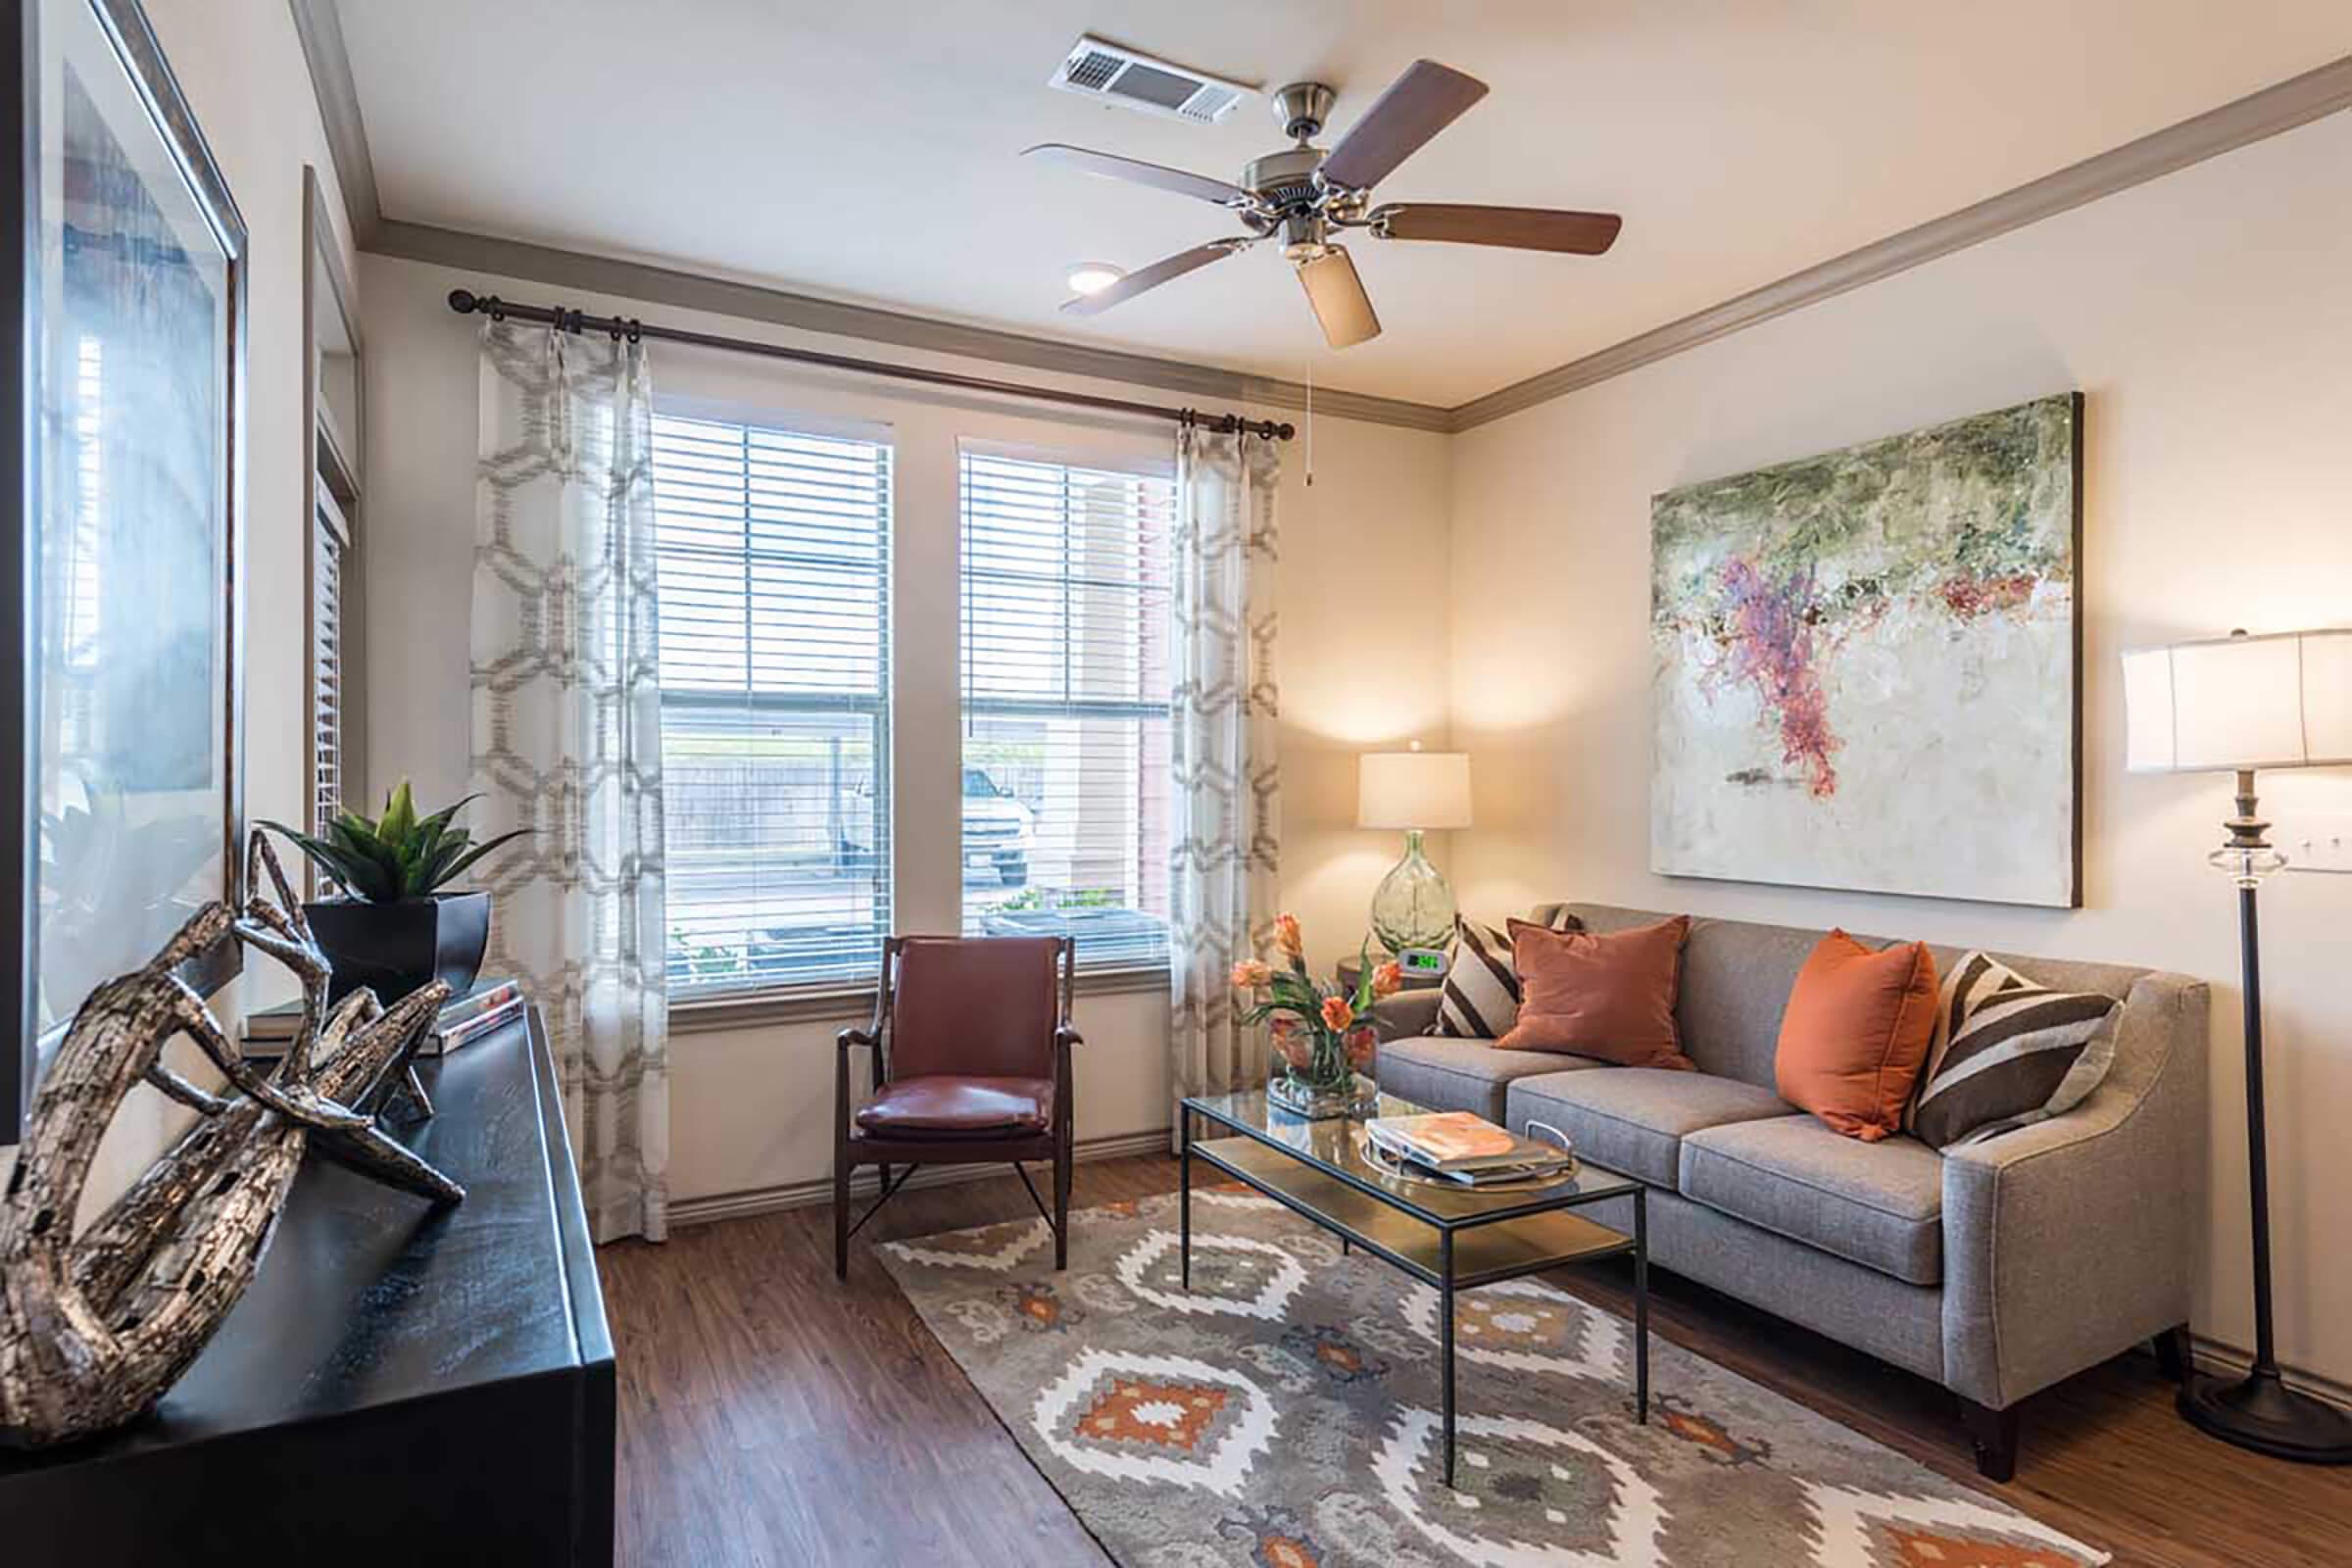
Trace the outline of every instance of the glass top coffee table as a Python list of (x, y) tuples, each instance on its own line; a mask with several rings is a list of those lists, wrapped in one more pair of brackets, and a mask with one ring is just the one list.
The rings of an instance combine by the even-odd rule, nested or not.
[[(1190, 1290), (1192, 1164), (1199, 1158), (1341, 1238), (1344, 1250), (1359, 1248), (1439, 1291), (1446, 1483), (1453, 1482), (1455, 1439), (1454, 1294), (1565, 1264), (1631, 1253), (1635, 1273), (1635, 1393), (1639, 1419), (1646, 1423), (1648, 1408), (1646, 1221), (1644, 1189), (1639, 1181), (1581, 1160), (1571, 1173), (1552, 1183), (1484, 1191), (1392, 1175), (1361, 1152), (1362, 1121), (1344, 1117), (1309, 1121), (1269, 1102), (1264, 1092), (1187, 1098), (1181, 1103), (1181, 1253), (1183, 1285)], [(1630, 1197), (1634, 1222), (1631, 1236), (1574, 1211), (1599, 1201)], [(1393, 1117), (1422, 1113), (1426, 1107), (1383, 1095), (1376, 1114)]]

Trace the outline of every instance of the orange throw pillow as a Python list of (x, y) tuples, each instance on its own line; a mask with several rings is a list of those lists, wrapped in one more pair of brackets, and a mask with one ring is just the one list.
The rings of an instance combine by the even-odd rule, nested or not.
[(1897, 944), (1876, 953), (1838, 929), (1820, 941), (1799, 972), (1784, 1014), (1776, 1051), (1776, 1086), (1783, 1099), (1816, 1115), (1836, 1132), (1869, 1143), (1896, 1134), (1931, 1044), (1937, 1003), (1936, 965), (1924, 943)]
[(1678, 916), (1653, 925), (1607, 933), (1557, 931), (1516, 920), (1508, 922), (1523, 994), (1516, 1025), (1496, 1043), (1497, 1048), (1575, 1054), (1623, 1065), (1694, 1070), (1694, 1063), (1681, 1052), (1674, 1010), (1678, 994), (1681, 953), (1690, 925), (1689, 916)]

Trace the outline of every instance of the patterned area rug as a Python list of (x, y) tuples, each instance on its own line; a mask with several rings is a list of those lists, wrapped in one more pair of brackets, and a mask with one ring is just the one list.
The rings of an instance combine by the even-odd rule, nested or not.
[(1634, 1421), (1630, 1325), (1533, 1279), (1466, 1292), (1457, 1302), (1458, 1468), (1455, 1489), (1443, 1485), (1436, 1294), (1375, 1258), (1342, 1256), (1336, 1243), (1270, 1201), (1240, 1193), (1195, 1191), (1193, 1292), (1181, 1290), (1174, 1194), (1076, 1213), (1067, 1272), (1053, 1273), (1050, 1230), (1037, 1218), (880, 1246), (887, 1268), (1032, 1460), (1123, 1568), (2076, 1568), (2106, 1556), (1652, 1334), (1652, 1423)]

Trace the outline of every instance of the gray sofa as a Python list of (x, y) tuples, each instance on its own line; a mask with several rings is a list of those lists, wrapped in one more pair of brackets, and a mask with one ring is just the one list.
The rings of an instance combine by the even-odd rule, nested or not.
[[(1385, 1091), (1435, 1108), (1472, 1110), (1522, 1131), (1531, 1118), (1565, 1130), (1583, 1155), (1646, 1183), (1650, 1254), (1655, 1263), (1946, 1386), (1956, 1394), (1983, 1473), (2006, 1481), (2015, 1467), (2018, 1402), (2042, 1388), (2152, 1338), (2171, 1371), (2185, 1351), (2194, 1216), (2200, 1212), (2206, 1160), (2207, 987), (2180, 975), (2109, 964), (1994, 955), (2042, 984), (2123, 998), (2114, 1065), (2104, 1084), (2069, 1114), (1941, 1153), (1907, 1136), (1870, 1145), (1842, 1137), (1780, 1100), (1772, 1087), (1779, 1022), (1798, 970), (1823, 932), (1697, 917), (1685, 947), (1677, 1015), (1683, 1045), (1699, 1073), (1615, 1066), (1583, 1057), (1493, 1049), (1491, 1041), (1432, 1037), (1439, 992), (1408, 992), (1379, 1004), (1378, 1080)], [(1658, 912), (1569, 903), (1588, 929), (1603, 932), (1665, 918)], [(1933, 948), (1940, 970), (1962, 950)]]

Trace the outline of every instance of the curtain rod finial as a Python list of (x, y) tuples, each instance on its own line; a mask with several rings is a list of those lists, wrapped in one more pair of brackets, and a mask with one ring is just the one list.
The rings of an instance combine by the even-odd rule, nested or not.
[(450, 308), (455, 312), (461, 314), (469, 314), (476, 308), (477, 298), (470, 290), (463, 288), (452, 289), (447, 298)]

